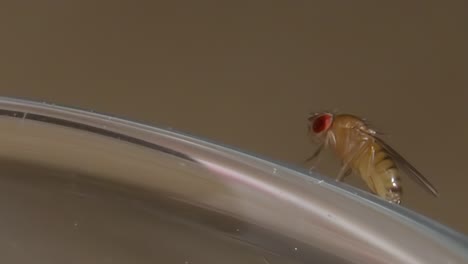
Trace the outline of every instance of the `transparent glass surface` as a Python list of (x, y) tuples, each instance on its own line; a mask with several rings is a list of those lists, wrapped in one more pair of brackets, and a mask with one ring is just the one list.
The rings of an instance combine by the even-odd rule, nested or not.
[(41, 103), (0, 97), (0, 212), (0, 262), (6, 263), (264, 263), (468, 263), (468, 241), (467, 237), (405, 208), (388, 203), (367, 193), (320, 175), (310, 175), (302, 171), (168, 129), (154, 127), (91, 112)]

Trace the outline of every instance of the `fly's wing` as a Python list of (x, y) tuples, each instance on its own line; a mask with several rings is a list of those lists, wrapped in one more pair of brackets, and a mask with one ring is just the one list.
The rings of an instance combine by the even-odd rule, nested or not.
[(433, 195), (437, 197), (439, 194), (435, 187), (413, 166), (403, 157), (395, 150), (380, 138), (364, 131), (368, 135), (374, 138), (376, 142), (382, 146), (382, 148), (386, 150), (395, 160), (402, 170), (404, 170), (408, 176), (428, 191)]

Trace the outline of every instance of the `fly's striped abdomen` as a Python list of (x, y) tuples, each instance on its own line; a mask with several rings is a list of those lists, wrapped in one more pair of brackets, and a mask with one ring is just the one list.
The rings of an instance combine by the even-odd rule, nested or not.
[(379, 145), (375, 143), (371, 143), (365, 146), (361, 156), (358, 157), (352, 165), (354, 169), (365, 182), (371, 191), (381, 197), (389, 201), (399, 204), (402, 191), (400, 176), (399, 175), (400, 173), (393, 160), (387, 152)]
[(402, 192), (402, 188), (400, 176), (400, 173), (394, 161), (386, 151), (379, 146), (375, 147), (373, 162), (370, 163), (373, 164), (373, 169), (369, 171), (372, 179), (374, 183), (376, 191), (380, 196), (384, 197), (388, 200), (399, 204)]

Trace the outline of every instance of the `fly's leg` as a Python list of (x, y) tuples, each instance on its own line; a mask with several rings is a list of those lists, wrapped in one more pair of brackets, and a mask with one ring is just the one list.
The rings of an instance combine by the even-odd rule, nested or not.
[(354, 153), (349, 156), (343, 163), (342, 167), (339, 172), (336, 178), (336, 181), (341, 181), (346, 177), (350, 175), (353, 169), (349, 166), (358, 158), (359, 158), (366, 148), (365, 146), (369, 143), (367, 142), (363, 142), (357, 148), (354, 152)]
[(320, 160), (321, 155), (320, 155), (325, 147), (325, 143), (322, 143), (317, 149), (309, 158), (304, 161), (307, 162), (312, 162), (312, 164), (309, 168), (309, 173), (312, 173), (313, 171), (316, 167)]
[[(372, 146), (370, 148), (370, 155), (368, 164), (367, 171), (370, 175), (373, 175), (373, 173), (370, 173), (371, 169), (375, 168), (374, 167), (375, 159), (375, 148), (376, 147)], [(371, 191), (375, 193), (377, 192), (377, 188), (375, 184), (374, 180), (372, 176), (370, 176), (369, 179), (370, 183), (372, 184), (373, 188), (371, 188)]]
[(309, 158), (305, 160), (305, 162), (309, 162), (311, 161), (315, 163), (316, 163), (318, 159), (320, 154), (324, 148), (325, 143), (324, 145), (324, 143), (320, 145), (317, 149)]
[(309, 158), (304, 161), (307, 162), (312, 162), (312, 164), (309, 168), (309, 173), (313, 173), (312, 172), (316, 167), (318, 164), (320, 160), (322, 151), (328, 147), (329, 137), (328, 135), (325, 139), (325, 141), (321, 144), (319, 146), (315, 151)]
[[(350, 155), (350, 158), (349, 158), (343, 162), (343, 164), (335, 180), (338, 181), (343, 181), (343, 179), (351, 174), (352, 170), (349, 165), (350, 165), (350, 163), (354, 158), (355, 155)], [(346, 133), (345, 141), (348, 145), (350, 141), (350, 133)], [(348, 150), (349, 152), (351, 151), (349, 150)]]
[(339, 173), (338, 174), (337, 178), (336, 176), (336, 181), (341, 181), (345, 178), (351, 174), (352, 170), (351, 168), (345, 167), (343, 166)]

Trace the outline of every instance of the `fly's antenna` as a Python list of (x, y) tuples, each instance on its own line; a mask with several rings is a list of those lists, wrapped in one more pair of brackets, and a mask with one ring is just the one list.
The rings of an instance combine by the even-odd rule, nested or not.
[(329, 112), (333, 114), (334, 115), (336, 115), (340, 113), (341, 112), (339, 108), (335, 107), (336, 108), (332, 108)]
[(326, 108), (322, 108), (322, 109), (314, 111), (309, 111), (309, 113), (308, 118), (309, 118), (315, 115), (322, 113), (330, 113), (334, 115), (339, 113), (340, 112), (336, 109), (338, 108), (331, 108), (333, 109)]

